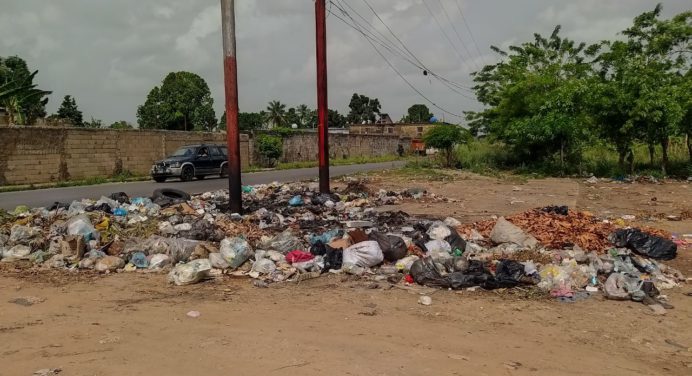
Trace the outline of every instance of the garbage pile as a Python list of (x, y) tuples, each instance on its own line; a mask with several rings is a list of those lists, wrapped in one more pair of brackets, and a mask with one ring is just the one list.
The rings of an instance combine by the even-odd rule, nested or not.
[(413, 283), (433, 287), (455, 289), (480, 287), (486, 289), (534, 286), (565, 302), (587, 298), (600, 290), (610, 299), (633, 299), (664, 310), (667, 304), (658, 291), (675, 286), (685, 278), (678, 272), (657, 261), (675, 258), (677, 245), (660, 234), (631, 229), (622, 229), (566, 207), (549, 207), (494, 220), (464, 226), (456, 219), (433, 220), (413, 217), (401, 211), (386, 211), (381, 207), (412, 199), (427, 202), (449, 201), (419, 188), (397, 191), (371, 190), (361, 180), (349, 180), (347, 186), (330, 194), (320, 194), (315, 183), (273, 184), (243, 187), (244, 214), (228, 214), (228, 191), (208, 192), (195, 196), (173, 189), (157, 190), (152, 196), (131, 198), (121, 191), (95, 201), (85, 200), (43, 208), (17, 207), (14, 212), (0, 217), (0, 254), (3, 262), (26, 260), (41, 268), (92, 269), (101, 272), (167, 271), (170, 283), (186, 285), (225, 275), (248, 276), (260, 286), (287, 281), (301, 281), (322, 276), (326, 273), (347, 273), (367, 279), (392, 283)]

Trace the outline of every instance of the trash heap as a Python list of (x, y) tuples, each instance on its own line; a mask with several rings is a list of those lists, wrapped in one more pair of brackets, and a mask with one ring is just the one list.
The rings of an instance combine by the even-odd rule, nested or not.
[(397, 204), (407, 200), (430, 202), (449, 201), (419, 188), (397, 191), (371, 191), (363, 181), (350, 179), (345, 186), (331, 194), (320, 194), (315, 183), (273, 184), (243, 187), (244, 215), (228, 213), (228, 191), (207, 192), (193, 197), (179, 190), (159, 189), (150, 197), (129, 198), (126, 193), (115, 193), (96, 201), (85, 200), (43, 208), (17, 207), (13, 212), (0, 217), (0, 252), (3, 262), (28, 260), (40, 268), (90, 269), (101, 272), (167, 271), (171, 284), (184, 285), (227, 275), (253, 277), (256, 287), (286, 281), (301, 281), (331, 273), (346, 273), (388, 283), (415, 283), (432, 287), (455, 289), (479, 287), (489, 289), (535, 286), (566, 302), (583, 299), (600, 290), (610, 299), (633, 299), (664, 310), (667, 305), (658, 290), (673, 287), (685, 279), (680, 273), (657, 261), (675, 258), (677, 247), (664, 234), (617, 228), (586, 213), (574, 212), (565, 207), (549, 207), (494, 220), (465, 225), (453, 218), (434, 220), (413, 217), (401, 211), (388, 211), (382, 206)]

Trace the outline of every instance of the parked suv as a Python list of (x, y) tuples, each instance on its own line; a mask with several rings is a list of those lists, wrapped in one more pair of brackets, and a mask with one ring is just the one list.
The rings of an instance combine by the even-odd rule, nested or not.
[(224, 178), (228, 173), (227, 159), (228, 161), (226, 145), (203, 144), (198, 145), (189, 145), (181, 147), (165, 159), (161, 161), (156, 161), (151, 169), (151, 176), (157, 182), (164, 182), (167, 178), (178, 177), (183, 181), (187, 181), (191, 180), (195, 177), (200, 180), (209, 175), (219, 175)]

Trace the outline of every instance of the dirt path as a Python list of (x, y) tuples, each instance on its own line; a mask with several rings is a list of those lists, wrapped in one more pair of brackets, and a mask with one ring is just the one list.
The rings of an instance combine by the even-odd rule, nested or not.
[[(420, 293), (429, 289), (401, 290), (381, 281), (375, 289), (372, 283), (336, 275), (296, 284), (276, 284), (267, 289), (254, 288), (248, 280), (227, 278), (187, 287), (170, 287), (162, 274), (74, 275), (59, 273), (29, 275), (16, 273), (3, 264), (0, 283), (0, 376), (29, 375), (41, 368), (62, 368), (62, 375), (469, 375), (690, 375), (692, 365), (692, 298), (682, 294), (691, 290), (689, 286), (666, 291), (675, 308), (662, 317), (650, 315), (648, 308), (640, 303), (607, 301), (599, 297), (571, 304), (527, 296), (520, 290), (492, 292), (432, 291), (432, 306), (416, 304)], [(526, 183), (470, 176), (450, 183), (427, 183), (432, 191), (460, 200), (456, 204), (409, 204), (398, 208), (414, 213), (455, 216), (466, 222), (549, 204), (565, 204), (602, 214), (611, 211), (613, 215), (636, 214), (639, 207), (665, 213), (690, 207), (690, 188), (685, 184), (619, 186), (604, 184), (591, 189), (577, 181), (555, 179), (533, 180)], [(692, 220), (647, 222), (651, 226), (692, 233)], [(676, 265), (692, 275), (690, 250), (681, 250)], [(377, 182), (381, 186), (426, 184), (389, 178)], [(46, 299), (28, 307), (9, 301), (30, 296)], [(202, 315), (192, 319), (185, 314), (194, 309)]]

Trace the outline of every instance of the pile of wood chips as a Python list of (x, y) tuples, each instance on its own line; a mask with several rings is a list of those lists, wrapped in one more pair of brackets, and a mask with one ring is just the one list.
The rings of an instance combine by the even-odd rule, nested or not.
[[(544, 246), (551, 249), (563, 249), (570, 246), (577, 245), (586, 251), (604, 252), (613, 247), (608, 240), (608, 236), (617, 229), (616, 225), (598, 219), (588, 212), (569, 211), (568, 215), (562, 215), (544, 212), (539, 209), (536, 209), (505, 217), (509, 221), (537, 239)], [(495, 225), (496, 220), (487, 220), (471, 224), (464, 224), (457, 227), (458, 233), (470, 236), (472, 228), (487, 238)], [(653, 235), (670, 238), (670, 234), (661, 230), (646, 228), (641, 229)]]

